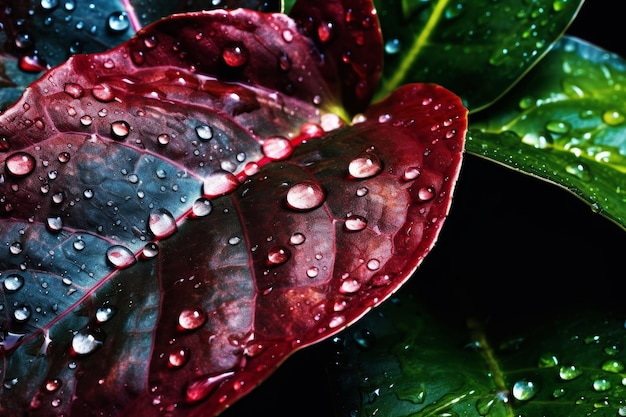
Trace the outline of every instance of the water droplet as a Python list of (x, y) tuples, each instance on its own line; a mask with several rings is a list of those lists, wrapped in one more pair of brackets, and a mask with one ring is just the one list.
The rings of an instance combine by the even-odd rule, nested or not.
[(290, 244), (295, 246), (300, 245), (304, 243), (306, 239), (305, 235), (299, 232), (296, 232), (291, 235), (289, 242)]
[(68, 152), (60, 152), (57, 158), (59, 162), (64, 164), (70, 161), (71, 157), (70, 153)]
[(157, 256), (159, 252), (159, 246), (154, 242), (149, 242), (144, 245), (141, 255), (146, 259), (150, 259), (153, 258)]
[(344, 225), (345, 230), (350, 231), (361, 231), (367, 227), (367, 219), (361, 216), (357, 215), (351, 215), (346, 218)]
[(28, 306), (22, 305), (23, 306), (18, 306), (13, 312), (13, 317), (16, 321), (20, 322), (24, 322), (28, 320), (30, 318), (31, 314), (31, 310)]
[(87, 189), (83, 191), (83, 195), (85, 199), (89, 199), (93, 198), (94, 194), (94, 193), (92, 189)]
[(99, 83), (94, 86), (91, 92), (94, 98), (95, 98), (99, 101), (104, 102), (110, 102), (115, 98), (114, 93), (112, 88), (109, 84), (103, 83)]
[(59, 1), (57, 0), (41, 0), (40, 2), (41, 8), (47, 11), (50, 11), (58, 7)]
[(568, 133), (571, 129), (571, 124), (567, 122), (557, 120), (553, 120), (546, 123), (546, 130), (552, 133), (562, 135)]
[(323, 189), (320, 184), (314, 181), (303, 181), (292, 186), (288, 191), (286, 197), (287, 206), (296, 210), (310, 210), (319, 207), (324, 202), (326, 197)]
[(178, 320), (179, 329), (187, 331), (191, 330), (195, 330), (203, 326), (207, 321), (207, 317), (204, 311), (198, 308), (188, 308), (181, 311), (179, 315)]
[(198, 217), (203, 217), (211, 213), (212, 209), (212, 205), (210, 200), (206, 198), (199, 198), (192, 204), (192, 212), (193, 216)]
[(202, 400), (210, 394), (223, 382), (235, 373), (231, 371), (216, 375), (210, 375), (199, 378), (189, 384), (186, 390), (186, 402), (193, 403)]
[(568, 365), (570, 366), (565, 366), (561, 367), (559, 371), (559, 375), (561, 379), (567, 381), (572, 380), (578, 377), (583, 373), (582, 369), (579, 368), (574, 365)]
[(209, 198), (216, 197), (228, 194), (235, 190), (239, 186), (239, 182), (236, 176), (229, 172), (221, 170), (213, 171), (204, 181), (203, 186), (203, 192), (204, 196)]
[(559, 362), (557, 357), (554, 355), (550, 353), (543, 353), (539, 358), (538, 363), (538, 367), (540, 368), (544, 368), (553, 367), (557, 366)]
[(400, 51), (401, 45), (400, 40), (398, 39), (391, 39), (386, 42), (384, 47), (386, 53), (391, 55), (396, 54)]
[(356, 292), (360, 289), (361, 285), (359, 281), (356, 279), (347, 279), (343, 281), (342, 282), (339, 289), (340, 292), (346, 294), (352, 294)]
[(122, 140), (126, 138), (129, 134), (131, 129), (129, 124), (125, 121), (122, 120), (111, 123), (111, 135), (114, 139), (118, 140)]
[(197, 135), (199, 139), (203, 141), (207, 141), (213, 138), (214, 133), (213, 132), (213, 128), (207, 125), (200, 125), (195, 128), (195, 130)]
[(104, 343), (104, 334), (102, 330), (98, 328), (85, 327), (85, 328), (75, 334), (72, 339), (71, 346), (71, 354), (81, 356), (90, 354), (97, 350)]
[(380, 261), (376, 259), (371, 259), (367, 262), (366, 266), (368, 270), (372, 271), (376, 270), (380, 268)]
[(80, 123), (84, 126), (89, 126), (91, 125), (93, 121), (92, 117), (88, 115), (85, 115), (80, 118)]
[(82, 97), (83, 97), (84, 91), (83, 87), (80, 85), (76, 83), (66, 83), (64, 87), (64, 92), (74, 99), (78, 99)]
[(63, 229), (63, 223), (61, 217), (50, 217), (46, 219), (46, 225), (49, 231), (53, 232), (57, 232)]
[(423, 187), (418, 190), (418, 200), (422, 202), (427, 202), (433, 199), (435, 195), (435, 191), (434, 188), (429, 186), (430, 187)]
[(86, 246), (86, 242), (79, 238), (73, 242), (73, 246), (75, 250), (80, 251), (82, 251)]
[(234, 67), (240, 67), (244, 65), (248, 62), (249, 57), (248, 50), (241, 44), (234, 44), (224, 48), (222, 52), (222, 57), (227, 66)]
[(607, 125), (612, 126), (616, 126), (622, 124), (626, 119), (626, 117), (620, 111), (615, 109), (605, 111), (602, 115), (602, 119)]
[(421, 175), (421, 170), (417, 167), (410, 167), (405, 170), (405, 171), (403, 175), (403, 180), (408, 181), (413, 180), (417, 178)]
[(352, 177), (361, 179), (368, 178), (372, 177), (378, 174), (382, 169), (382, 165), (379, 159), (376, 155), (368, 153), (358, 157), (354, 159), (349, 163), (348, 170), (349, 173)]
[(53, 378), (46, 381), (44, 385), (44, 390), (49, 393), (55, 392), (56, 391), (62, 386), (62, 382), (61, 380), (57, 378)]
[(177, 230), (177, 225), (174, 216), (167, 210), (163, 208), (159, 208), (151, 211), (148, 220), (148, 227), (150, 232), (158, 239), (164, 239), (174, 234)]
[(334, 37), (335, 33), (334, 22), (324, 21), (319, 24), (317, 32), (319, 38), (322, 43), (326, 43), (330, 41)]
[(170, 368), (177, 369), (182, 367), (189, 361), (190, 357), (190, 350), (187, 348), (180, 348), (172, 351), (168, 356), (168, 365)]
[(276, 136), (265, 139), (262, 144), (262, 150), (264, 155), (269, 158), (275, 160), (281, 160), (286, 158), (290, 156), (293, 151), (293, 147), (291, 143), (286, 137)]
[(103, 306), (99, 308), (98, 308), (95, 313), (95, 317), (97, 322), (102, 323), (109, 321), (117, 312), (117, 308), (116, 308), (112, 306)]
[(290, 251), (286, 248), (281, 246), (276, 246), (271, 248), (268, 252), (267, 257), (267, 264), (271, 266), (277, 266), (285, 263), (289, 259), (291, 255)]
[(9, 247), (9, 251), (12, 255), (16, 255), (20, 254), (23, 250), (22, 246), (20, 242), (13, 242)]
[(309, 278), (314, 278), (318, 276), (319, 272), (319, 268), (317, 267), (312, 266), (307, 269), (306, 273)]
[(121, 12), (117, 11), (110, 14), (107, 19), (107, 29), (114, 33), (122, 33), (126, 31), (130, 26), (130, 21), (127, 14), (125, 12)]
[(113, 245), (108, 249), (106, 253), (106, 257), (109, 263), (115, 267), (119, 269), (123, 269), (132, 266), (136, 261), (134, 254), (127, 248), (123, 246), (119, 245)]
[(22, 177), (26, 176), (35, 170), (36, 162), (35, 158), (31, 155), (27, 153), (23, 152), (17, 152), (7, 157), (5, 162), (7, 171), (10, 174), (16, 177)]
[(625, 368), (623, 362), (619, 361), (621, 360), (615, 360), (611, 359), (606, 361), (601, 366), (602, 370), (613, 373), (618, 373), (622, 372)]
[(157, 140), (160, 145), (167, 145), (170, 141), (170, 135), (166, 134), (160, 134), (159, 136), (158, 134)]
[(3, 286), (4, 290), (8, 293), (12, 293), (18, 291), (23, 287), (25, 282), (24, 278), (20, 275), (16, 274), (9, 274), (3, 282)]
[(602, 392), (607, 391), (613, 386), (609, 380), (602, 378), (598, 378), (593, 381), (593, 389), (598, 392)]
[(514, 398), (520, 401), (528, 401), (536, 395), (538, 389), (535, 383), (529, 380), (525, 380), (516, 381), (513, 387), (512, 392)]

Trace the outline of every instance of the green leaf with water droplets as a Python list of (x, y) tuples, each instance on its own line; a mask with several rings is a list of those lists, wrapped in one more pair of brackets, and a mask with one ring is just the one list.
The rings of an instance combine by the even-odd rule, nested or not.
[[(546, 416), (554, 417), (617, 416), (626, 414), (626, 388), (623, 383), (626, 355), (621, 345), (626, 333), (623, 314), (577, 308), (553, 314), (547, 314), (540, 322), (527, 317), (526, 326), (510, 326), (508, 319), (485, 323), (469, 319), (466, 324), (461, 321), (457, 310), (453, 320), (423, 306), (429, 304), (415, 299), (412, 292), (402, 291), (375, 312), (368, 315), (334, 340), (335, 357), (331, 375), (334, 384), (338, 415), (402, 417), (477, 417)], [(449, 309), (440, 304), (438, 308)]]
[(584, 1), (550, 0), (524, 1), (458, 0), (385, 1), (377, 0), (376, 4), (385, 42), (385, 64), (381, 86), (378, 97), (383, 97), (400, 85), (409, 82), (433, 82), (447, 87), (460, 96), (472, 112), (488, 106), (505, 92), (533, 66), (548, 50), (569, 25)]
[(467, 150), (526, 173), (534, 175), (564, 187), (591, 205), (593, 210), (599, 212), (622, 227), (626, 227), (626, 189), (624, 185), (626, 173), (626, 93), (622, 88), (626, 83), (626, 60), (573, 37), (564, 37), (540, 64), (496, 106), (483, 113), (476, 114), (471, 125), (472, 129)]

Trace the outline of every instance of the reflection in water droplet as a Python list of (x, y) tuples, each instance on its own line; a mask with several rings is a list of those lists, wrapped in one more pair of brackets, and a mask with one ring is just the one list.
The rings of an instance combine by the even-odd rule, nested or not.
[(119, 269), (123, 269), (133, 265), (136, 261), (134, 254), (127, 248), (123, 246), (119, 245), (113, 245), (107, 250), (106, 255), (107, 260), (110, 264)]
[(168, 356), (168, 365), (170, 368), (177, 369), (182, 367), (189, 361), (190, 357), (190, 350), (187, 348), (180, 348), (172, 351)]
[(158, 239), (164, 239), (174, 234), (177, 230), (177, 225), (174, 216), (167, 210), (163, 208), (155, 209), (150, 212), (148, 220), (148, 227), (150, 232)]
[(9, 247), (9, 252), (13, 255), (17, 255), (21, 253), (22, 253), (23, 249), (21, 243), (19, 242), (13, 242)]
[(200, 125), (195, 128), (196, 135), (203, 141), (207, 141), (213, 138), (214, 133), (212, 127), (207, 125)]
[(6, 292), (10, 293), (15, 292), (21, 289), (25, 282), (24, 278), (20, 275), (16, 274), (11, 274), (7, 276), (3, 282), (3, 287)]
[(129, 124), (125, 121), (122, 120), (111, 123), (111, 135), (114, 139), (121, 140), (126, 138), (129, 134), (131, 129)]
[(379, 173), (382, 169), (382, 165), (380, 161), (376, 155), (372, 154), (365, 154), (354, 159), (349, 163), (348, 170), (350, 175), (355, 178), (361, 178), (359, 179), (368, 178), (374, 176)]
[(203, 187), (203, 195), (208, 198), (217, 197), (228, 194), (235, 190), (239, 186), (239, 182), (236, 176), (228, 171), (218, 170), (213, 172), (204, 180)]
[(49, 393), (51, 393), (57, 391), (62, 385), (62, 381), (57, 378), (53, 378), (55, 379), (50, 379), (45, 382), (44, 385), (44, 390)]
[(623, 113), (616, 109), (604, 111), (602, 115), (602, 119), (607, 125), (612, 126), (616, 126), (622, 124), (626, 119)]
[(262, 148), (263, 154), (268, 158), (275, 160), (281, 160), (286, 158), (290, 156), (293, 151), (293, 147), (291, 143), (287, 138), (279, 136), (268, 138), (263, 141)]
[(609, 380), (602, 378), (598, 378), (593, 381), (593, 389), (598, 392), (602, 392), (610, 390), (612, 386), (611, 382)]
[(366, 265), (367, 269), (372, 271), (376, 270), (380, 268), (380, 261), (376, 259), (370, 259), (367, 263)]
[(524, 380), (516, 381), (513, 387), (512, 392), (514, 398), (521, 401), (527, 401), (534, 397), (537, 393), (538, 389), (535, 383), (529, 380)]
[(72, 354), (81, 356), (91, 354), (103, 344), (104, 340), (104, 334), (102, 330), (98, 328), (94, 328), (86, 327), (74, 335), (71, 342)]
[(323, 189), (320, 184), (314, 181), (303, 181), (292, 186), (288, 191), (286, 197), (287, 206), (296, 210), (310, 210), (319, 207), (324, 202), (326, 197)]
[(334, 23), (329, 21), (322, 21), (318, 26), (317, 34), (319, 39), (322, 43), (326, 43), (330, 41), (334, 37), (335, 33)]
[(116, 308), (112, 306), (102, 306), (96, 310), (95, 317), (97, 322), (102, 323), (109, 321), (117, 312), (117, 308)]
[(31, 173), (35, 169), (36, 163), (35, 158), (31, 155), (27, 153), (23, 152), (16, 152), (8, 157), (5, 161), (7, 172), (12, 175), (16, 177), (22, 177), (26, 176)]
[(63, 226), (62, 219), (59, 217), (50, 217), (46, 219), (46, 225), (49, 231), (53, 232), (57, 232), (61, 230), (62, 230)]
[(290, 251), (286, 248), (281, 246), (276, 246), (271, 248), (268, 252), (267, 257), (267, 264), (271, 266), (277, 266), (285, 263), (289, 259), (291, 255)]
[(244, 65), (248, 62), (248, 50), (241, 44), (235, 44), (224, 48), (222, 52), (222, 57), (227, 66), (234, 67), (240, 67)]
[(126, 31), (130, 26), (130, 21), (127, 14), (125, 12), (121, 12), (117, 11), (110, 14), (107, 20), (107, 29), (114, 33), (122, 33)]
[(189, 308), (181, 311), (178, 318), (178, 324), (180, 330), (195, 330), (203, 326), (207, 322), (207, 317), (204, 311), (198, 308)]

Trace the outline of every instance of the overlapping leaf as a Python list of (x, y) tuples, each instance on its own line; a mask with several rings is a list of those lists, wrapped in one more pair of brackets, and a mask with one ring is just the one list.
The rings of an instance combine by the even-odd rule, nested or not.
[[(245, 11), (196, 13), (168, 18), (139, 32), (132, 40), (106, 54), (76, 55), (27, 89), (21, 100), (0, 116), (2, 163), (0, 240), (6, 244), (1, 255), (0, 350), (3, 363), (0, 408), (5, 415), (94, 414), (115, 415), (215, 415), (254, 388), (294, 351), (334, 334), (389, 296), (411, 275), (435, 242), (448, 210), (460, 164), (467, 112), (457, 97), (437, 85), (417, 84), (404, 87), (385, 100), (365, 110), (380, 67), (375, 50), (382, 45), (370, 2), (308, 2), (298, 4), (299, 10), (313, 17), (300, 25), (283, 15)], [(364, 111), (347, 127), (326, 110), (339, 107), (344, 99), (349, 112)], [(315, 27), (337, 30), (338, 37), (302, 36)], [(352, 6), (360, 10), (359, 20), (346, 19)], [(359, 48), (375, 49), (372, 55), (359, 53)], [(371, 39), (365, 46), (354, 40)]]

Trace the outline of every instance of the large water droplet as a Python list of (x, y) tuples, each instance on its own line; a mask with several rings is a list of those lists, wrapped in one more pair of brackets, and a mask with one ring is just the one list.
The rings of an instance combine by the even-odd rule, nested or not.
[(192, 208), (192, 212), (193, 216), (198, 217), (203, 217), (211, 213), (212, 209), (212, 205), (210, 200), (206, 198), (199, 198), (194, 201)]
[(199, 139), (203, 141), (207, 141), (213, 138), (214, 133), (212, 127), (207, 125), (200, 125), (195, 128), (195, 130), (197, 135)]
[(306, 239), (305, 235), (299, 232), (296, 232), (291, 235), (289, 242), (290, 244), (295, 246), (300, 245), (304, 243)]
[(122, 140), (126, 138), (129, 134), (131, 129), (129, 123), (122, 120), (111, 123), (111, 135), (114, 139), (118, 140)]
[(46, 219), (46, 225), (48, 230), (52, 232), (59, 232), (63, 227), (63, 223), (61, 217), (56, 216), (58, 217), (50, 217)]
[(98, 308), (95, 313), (95, 317), (97, 322), (102, 323), (109, 321), (117, 312), (117, 308), (116, 308), (112, 306), (103, 306), (99, 308)]
[(356, 279), (347, 279), (341, 282), (339, 290), (342, 293), (347, 294), (351, 294), (356, 292), (360, 289), (361, 285), (359, 281)]
[(31, 308), (25, 305), (21, 305), (16, 308), (13, 312), (13, 318), (18, 322), (23, 322), (27, 321), (30, 318), (31, 314)]
[(150, 232), (158, 239), (164, 239), (174, 234), (177, 230), (177, 225), (174, 216), (167, 210), (163, 208), (159, 208), (151, 211), (148, 220), (148, 227)]
[(229, 172), (221, 170), (213, 171), (204, 181), (203, 186), (203, 195), (208, 198), (216, 197), (228, 194), (235, 190), (239, 186), (239, 182), (236, 176)]
[(197, 379), (189, 384), (186, 390), (186, 402), (193, 403), (199, 401), (205, 398), (219, 386), (223, 382), (235, 373), (231, 371), (216, 375), (208, 375)]
[(222, 52), (222, 57), (227, 66), (234, 67), (240, 67), (244, 65), (248, 62), (249, 56), (248, 50), (241, 44), (236, 44), (225, 47)]
[(602, 392), (607, 391), (611, 389), (612, 385), (610, 381), (604, 378), (598, 378), (593, 381), (593, 389), (598, 392)]
[(281, 246), (276, 246), (271, 248), (268, 252), (267, 257), (267, 264), (271, 266), (276, 266), (280, 265), (284, 263), (289, 259), (291, 255), (290, 251), (286, 248)]
[(26, 176), (35, 170), (36, 162), (35, 158), (31, 155), (27, 153), (23, 152), (17, 152), (7, 157), (5, 162), (7, 171), (10, 174), (16, 177), (22, 177)]
[(181, 311), (179, 315), (178, 320), (179, 329), (187, 331), (191, 330), (195, 330), (203, 326), (207, 322), (207, 318), (206, 313), (202, 310), (198, 308), (188, 308)]
[(81, 356), (90, 354), (97, 350), (104, 343), (104, 334), (102, 330), (98, 328), (93, 328), (87, 327), (73, 335), (71, 346), (71, 352), (72, 354)]
[(522, 380), (515, 382), (512, 391), (513, 397), (518, 400), (523, 401), (528, 401), (536, 395), (538, 389), (535, 383), (529, 380)]
[(106, 255), (107, 260), (110, 264), (119, 269), (123, 269), (129, 267), (135, 263), (136, 259), (133, 253), (127, 248), (123, 246), (119, 245), (113, 245), (107, 250)]
[(371, 177), (377, 175), (382, 169), (382, 165), (379, 159), (376, 155), (368, 153), (358, 157), (352, 160), (349, 164), (348, 169), (349, 173), (352, 177), (362, 179)]
[(15, 292), (19, 290), (23, 287), (25, 282), (24, 278), (20, 275), (16, 274), (10, 274), (4, 279), (3, 283), (3, 287), (6, 292), (10, 293)]
[(314, 181), (303, 181), (292, 186), (288, 191), (286, 197), (287, 206), (296, 210), (310, 210), (319, 207), (324, 202), (326, 197), (323, 189), (320, 184)]
[(102, 102), (110, 102), (115, 98), (114, 93), (112, 88), (109, 84), (103, 83), (99, 83), (94, 86), (91, 93), (96, 99)]
[(168, 356), (168, 365), (170, 368), (177, 369), (182, 367), (189, 361), (190, 357), (190, 350), (187, 348), (180, 348), (172, 351)]
[(583, 371), (578, 367), (574, 365), (570, 365), (568, 366), (564, 366), (560, 368), (559, 373), (560, 378), (567, 381), (572, 380), (582, 375)]
[(281, 160), (286, 158), (290, 156), (293, 152), (293, 146), (287, 138), (278, 136), (268, 138), (263, 141), (262, 148), (263, 154), (267, 157), (274, 160)]
[(350, 231), (361, 231), (367, 227), (367, 219), (361, 216), (355, 215), (351, 215), (346, 218), (344, 225), (345, 230)]
[(124, 12), (117, 11), (110, 14), (107, 19), (107, 29), (114, 33), (122, 33), (126, 31), (130, 26), (130, 21), (128, 15)]

